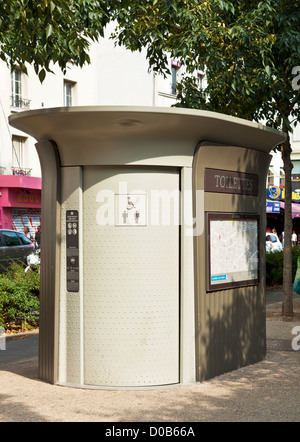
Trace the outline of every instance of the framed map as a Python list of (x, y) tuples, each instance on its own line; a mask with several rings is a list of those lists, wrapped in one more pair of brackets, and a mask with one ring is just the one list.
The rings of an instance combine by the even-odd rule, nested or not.
[(258, 284), (259, 280), (259, 215), (253, 214), (225, 213), (206, 213), (207, 233), (208, 262), (207, 291), (214, 291), (227, 288)]

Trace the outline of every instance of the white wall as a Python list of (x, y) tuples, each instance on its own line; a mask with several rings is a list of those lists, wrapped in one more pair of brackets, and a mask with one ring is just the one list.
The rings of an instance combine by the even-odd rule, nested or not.
[(10, 111), (10, 102), (11, 88), (10, 77), (9, 72), (4, 62), (0, 61), (0, 168), (11, 167), (12, 155), (11, 128), (8, 124), (7, 116), (9, 115)]

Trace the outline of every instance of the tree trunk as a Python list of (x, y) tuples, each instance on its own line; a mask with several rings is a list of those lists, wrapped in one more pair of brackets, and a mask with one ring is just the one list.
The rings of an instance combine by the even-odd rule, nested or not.
[(292, 278), (292, 246), (291, 242), (292, 230), (292, 218), (291, 201), (292, 197), (291, 174), (293, 166), (291, 160), (291, 152), (292, 152), (288, 130), (284, 130), (287, 134), (287, 140), (284, 142), (282, 150), (282, 157), (285, 174), (285, 199), (284, 222), (284, 243), (283, 266), (283, 287), (282, 310), (282, 316), (286, 318), (293, 316), (293, 291), (292, 287), (293, 283)]

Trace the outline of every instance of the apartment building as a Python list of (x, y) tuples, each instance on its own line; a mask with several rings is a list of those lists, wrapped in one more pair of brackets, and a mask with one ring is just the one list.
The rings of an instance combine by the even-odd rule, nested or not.
[(176, 84), (181, 68), (180, 64), (170, 59), (170, 67), (171, 75), (167, 78), (155, 75), (148, 71), (148, 63), (144, 53), (132, 53), (120, 47), (115, 47), (113, 42), (106, 37), (97, 44), (93, 44), (90, 51), (91, 64), (81, 69), (70, 63), (65, 75), (57, 67), (53, 65), (53, 73), (48, 73), (42, 85), (32, 67), (28, 65), (28, 76), (18, 69), (11, 73), (9, 69), (4, 62), (0, 61), (0, 228), (12, 228), (22, 231), (26, 224), (33, 234), (40, 223), (41, 211), (41, 171), (38, 157), (35, 147), (35, 140), (27, 135), (9, 126), (7, 117), (12, 113), (35, 109), (68, 106), (114, 105), (133, 106), (170, 106), (175, 103)]

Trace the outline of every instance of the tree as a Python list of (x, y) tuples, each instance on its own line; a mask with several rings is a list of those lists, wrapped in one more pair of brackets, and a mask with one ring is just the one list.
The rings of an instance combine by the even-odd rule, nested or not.
[[(123, 3), (123, 11), (118, 15), (119, 28), (115, 36), (119, 43), (132, 50), (140, 50), (146, 46), (150, 66), (155, 70), (164, 73), (168, 72), (167, 55), (177, 59), (185, 66), (187, 72), (178, 89), (179, 106), (198, 108), (220, 112), (256, 121), (265, 121), (267, 125), (280, 129), (287, 133), (287, 138), (281, 147), (285, 176), (285, 211), (284, 226), (285, 236), (282, 316), (293, 316), (292, 289), (292, 268), (291, 239), (292, 229), (291, 204), (291, 174), (292, 168), (290, 134), (295, 124), (300, 122), (300, 115), (298, 107), (300, 97), (297, 74), (300, 70), (300, 9), (299, 2), (294, 0), (267, 0), (263, 1), (251, 0), (152, 0), (130, 1), (130, 9), (126, 0)], [(206, 90), (199, 90), (193, 74), (196, 69), (205, 69), (208, 83)]]
[(114, 7), (115, 1), (95, 0), (1, 0), (0, 5), (0, 58), (10, 66), (12, 70), (17, 66), (27, 73), (26, 63), (33, 64), (35, 71), (39, 76), (41, 82), (45, 79), (46, 71), (51, 71), (51, 62), (58, 64), (62, 71), (66, 71), (67, 63), (72, 62), (78, 66), (91, 62), (88, 53), (90, 42), (103, 35), (103, 29), (110, 19), (110, 14)]

